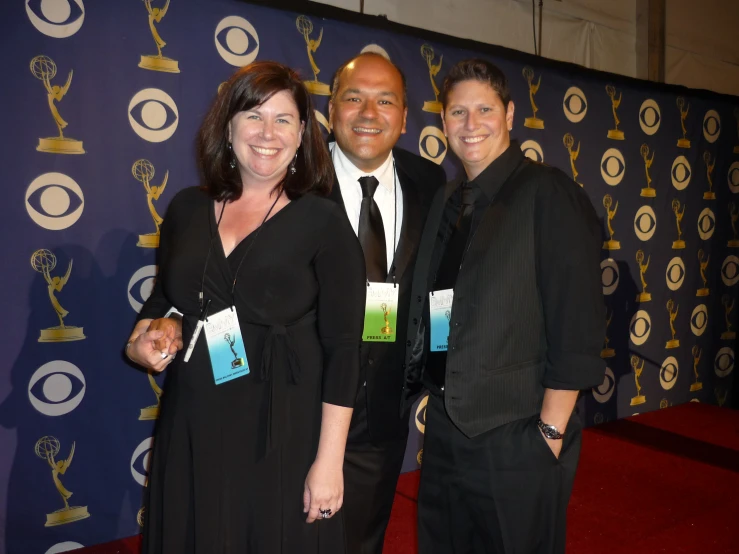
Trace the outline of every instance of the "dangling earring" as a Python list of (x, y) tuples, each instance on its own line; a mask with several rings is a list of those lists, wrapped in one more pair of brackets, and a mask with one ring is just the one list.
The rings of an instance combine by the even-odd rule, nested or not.
[(230, 153), (231, 158), (229, 162), (229, 165), (231, 169), (236, 169), (237, 165), (235, 156), (233, 152), (232, 145), (229, 141), (228, 145), (228, 149)]
[(289, 167), (289, 170), (292, 176), (293, 175), (296, 173), (296, 164), (298, 156), (298, 152), (296, 150), (296, 154), (295, 157), (291, 163)]

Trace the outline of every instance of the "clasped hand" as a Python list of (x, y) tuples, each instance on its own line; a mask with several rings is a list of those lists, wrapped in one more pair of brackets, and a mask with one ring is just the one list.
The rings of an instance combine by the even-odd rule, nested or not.
[(155, 320), (145, 319), (138, 322), (129, 338), (129, 344), (126, 348), (126, 354), (131, 361), (147, 369), (157, 372), (163, 371), (173, 360), (177, 352), (183, 348), (181, 323), (178, 319), (170, 318), (160, 318)]

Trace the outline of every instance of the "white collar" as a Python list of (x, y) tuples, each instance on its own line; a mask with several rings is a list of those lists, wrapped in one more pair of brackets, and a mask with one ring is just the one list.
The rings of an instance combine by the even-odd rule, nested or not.
[(337, 175), (344, 175), (350, 180), (358, 184), (358, 178), (371, 175), (376, 177), (381, 185), (389, 192), (393, 192), (395, 183), (393, 155), (391, 150), (386, 160), (375, 170), (369, 173), (363, 171), (355, 166), (343, 152), (336, 142), (331, 142), (329, 146)]

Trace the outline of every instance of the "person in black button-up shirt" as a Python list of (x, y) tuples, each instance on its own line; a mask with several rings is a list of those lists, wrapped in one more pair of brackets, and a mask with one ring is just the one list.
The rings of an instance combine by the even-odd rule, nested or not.
[[(451, 148), (464, 165), (465, 176), (449, 183), (434, 199), (420, 246), (412, 294), (422, 300), (411, 307), (408, 337), (406, 383), (408, 403), (424, 384), (431, 392), (427, 406), (424, 454), (419, 495), (419, 552), (564, 553), (566, 511), (579, 455), (582, 424), (573, 413), (579, 390), (602, 384), (606, 366), (599, 356), (606, 327), (600, 275), (600, 224), (591, 203), (582, 189), (561, 171), (525, 159), (518, 144), (510, 139), (514, 112), (503, 73), (483, 59), (459, 62), (446, 78), (442, 93), (444, 129)], [(448, 350), (430, 351), (429, 293), (453, 289), (454, 298), (448, 318)]]

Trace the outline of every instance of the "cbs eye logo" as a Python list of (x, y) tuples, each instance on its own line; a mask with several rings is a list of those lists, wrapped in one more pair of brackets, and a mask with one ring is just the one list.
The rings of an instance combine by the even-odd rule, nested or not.
[(367, 45), (361, 49), (360, 53), (374, 53), (378, 54), (382, 56), (388, 60), (392, 60), (391, 59), (387, 51), (381, 46), (378, 44), (372, 43)]
[(29, 19), (36, 29), (48, 36), (55, 38), (64, 38), (74, 35), (81, 27), (83, 23), (85, 12), (82, 0), (25, 0), (26, 12)]
[(419, 140), (419, 152), (421, 156), (440, 165), (444, 159), (448, 149), (447, 141), (441, 129), (433, 126), (426, 126), (421, 132)]
[(714, 233), (716, 226), (715, 214), (708, 208), (704, 208), (699, 215), (697, 225), (699, 235), (702, 240), (707, 240), (711, 238)]
[(647, 99), (641, 105), (639, 113), (639, 121), (641, 128), (646, 135), (654, 135), (659, 129), (661, 121), (661, 116), (658, 104), (652, 99)]
[(581, 89), (573, 86), (568, 89), (565, 93), (563, 101), (563, 110), (566, 117), (570, 122), (577, 123), (583, 120), (587, 112), (587, 101), (585, 95)]
[(148, 480), (151, 458), (153, 447), (153, 436), (145, 439), (137, 446), (132, 455), (130, 463), (130, 467), (131, 473), (135, 481), (140, 485), (144, 487), (148, 486)]
[(622, 180), (625, 173), (625, 162), (623, 156), (619, 150), (615, 148), (609, 148), (603, 155), (601, 162), (601, 174), (605, 182), (611, 186), (617, 186)]
[(730, 167), (728, 173), (727, 178), (730, 191), (735, 194), (739, 193), (739, 161), (734, 161)]
[(36, 224), (48, 230), (60, 230), (68, 228), (78, 221), (84, 209), (84, 196), (80, 187), (73, 179), (61, 173), (53, 172), (40, 175), (28, 187), (25, 197), (25, 203), (28, 214)]
[(714, 364), (715, 373), (719, 377), (726, 377), (731, 373), (734, 367), (734, 351), (729, 347), (722, 347), (717, 353)]
[(601, 275), (603, 291), (603, 295), (612, 295), (618, 286), (620, 274), (619, 273), (619, 269), (617, 263), (614, 259), (609, 258), (602, 261), (600, 265), (601, 269)]
[(732, 286), (739, 282), (739, 258), (734, 255), (730, 255), (723, 261), (721, 272), (721, 276), (723, 281), (726, 286)]
[(149, 88), (142, 90), (135, 94), (129, 103), (128, 110), (129, 123), (136, 134), (144, 140), (157, 143), (162, 142), (170, 138), (177, 128), (179, 120), (177, 106), (171, 97), (161, 89)]
[(607, 402), (613, 395), (615, 388), (615, 378), (611, 369), (607, 367), (606, 370), (603, 383), (599, 386), (592, 389), (593, 396), (596, 401), (602, 404)]
[(647, 241), (652, 238), (656, 230), (656, 216), (653, 210), (650, 206), (644, 205), (637, 212), (634, 219), (634, 227), (635, 233), (640, 240)]
[(668, 264), (666, 271), (666, 283), (668, 288), (673, 291), (678, 290), (683, 284), (686, 273), (684, 263), (680, 257), (674, 257)]
[(246, 66), (255, 60), (259, 51), (259, 39), (255, 28), (244, 18), (237, 16), (228, 16), (220, 21), (216, 28), (214, 37), (216, 49), (221, 57), (228, 63), (237, 67)]
[(703, 126), (703, 130), (704, 138), (710, 143), (714, 143), (719, 138), (721, 127), (720, 116), (716, 110), (710, 110), (704, 115)]
[(629, 328), (631, 340), (633, 344), (638, 346), (643, 344), (648, 340), (651, 330), (651, 320), (649, 314), (644, 310), (639, 310), (634, 315), (631, 320)]
[(674, 160), (671, 171), (671, 178), (673, 186), (678, 190), (684, 190), (689, 185), (691, 176), (692, 174), (690, 165), (686, 157), (681, 155)]
[(417, 428), (421, 434), (425, 434), (426, 416), (426, 410), (428, 399), (428, 395), (424, 396), (420, 402), (416, 411), (415, 422)]
[(528, 158), (534, 161), (539, 163), (543, 163), (544, 159), (543, 155), (543, 151), (539, 143), (533, 140), (528, 140), (521, 144), (521, 150), (524, 155)]
[(128, 283), (128, 299), (131, 306), (137, 313), (140, 312), (144, 304), (151, 294), (155, 284), (157, 269), (157, 265), (148, 265), (141, 268), (134, 273)]
[(86, 382), (83, 374), (79, 368), (69, 362), (61, 360), (56, 360), (47, 363), (38, 368), (32, 376), (28, 386), (28, 394), (29, 400), (34, 408), (41, 413), (48, 416), (60, 416), (71, 412), (78, 407), (84, 397), (86, 389)]
[(58, 554), (81, 548), (84, 548), (84, 545), (76, 542), (68, 541), (58, 543), (47, 550), (44, 554)]
[(705, 304), (699, 304), (692, 312), (690, 320), (691, 331), (697, 336), (700, 336), (706, 331), (708, 318), (707, 308)]
[(665, 390), (669, 390), (673, 388), (676, 382), (679, 370), (678, 360), (674, 357), (670, 356), (664, 360), (661, 366), (659, 375), (661, 387)]

